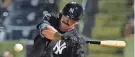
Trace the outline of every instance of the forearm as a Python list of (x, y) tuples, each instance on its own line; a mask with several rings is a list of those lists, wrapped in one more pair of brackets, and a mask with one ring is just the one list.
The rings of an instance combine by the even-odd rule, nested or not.
[(58, 32), (56, 29), (51, 26), (47, 26), (46, 28), (42, 30), (42, 35), (46, 38), (52, 40), (61, 40), (61, 34), (59, 33)]

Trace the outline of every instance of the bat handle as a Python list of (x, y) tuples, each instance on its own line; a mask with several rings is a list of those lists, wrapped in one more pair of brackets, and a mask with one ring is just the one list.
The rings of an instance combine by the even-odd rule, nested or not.
[(95, 44), (101, 45), (100, 44), (102, 43), (99, 41), (86, 41), (86, 43)]

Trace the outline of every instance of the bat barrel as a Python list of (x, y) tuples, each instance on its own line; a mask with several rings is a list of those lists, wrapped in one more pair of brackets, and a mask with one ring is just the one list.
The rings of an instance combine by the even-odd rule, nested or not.
[(104, 41), (101, 41), (101, 44), (99, 45), (105, 46), (118, 47), (125, 47), (126, 45), (125, 41), (117, 41), (108, 40)]

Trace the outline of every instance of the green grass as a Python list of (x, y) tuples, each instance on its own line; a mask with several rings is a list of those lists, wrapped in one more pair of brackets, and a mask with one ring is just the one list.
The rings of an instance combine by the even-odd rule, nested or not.
[(98, 39), (99, 41), (99, 39), (104, 40), (111, 39), (109, 40), (114, 39), (120, 39), (121, 37), (120, 32), (120, 28), (114, 27), (110, 28), (112, 27), (96, 27), (93, 31), (93, 36), (92, 34), (93, 38), (94, 39)]
[[(10, 51), (13, 55), (15, 57), (25, 57), (26, 49), (25, 50), (26, 45), (26, 41), (22, 41), (24, 40), (20, 41), (8, 41), (0, 42), (0, 55), (1, 55), (6, 51)], [(24, 48), (23, 51), (19, 52), (15, 52), (13, 48), (15, 47), (13, 46), (17, 43), (19, 43), (23, 44)]]
[(116, 39), (123, 38), (121, 34), (122, 28), (125, 23), (126, 23), (127, 17), (128, 14), (131, 13), (132, 8), (130, 8), (126, 7), (126, 1), (124, 0), (100, 0), (99, 3), (99, 12), (96, 16), (95, 26), (93, 31), (92, 34), (92, 38), (101, 39), (101, 38), (106, 39)]
[[(121, 33), (124, 24), (125, 24), (127, 19), (127, 15), (129, 15), (131, 13), (132, 9), (132, 8), (127, 7), (126, 4), (126, 0), (99, 0), (98, 4), (99, 2), (98, 8), (99, 6), (99, 12), (96, 16), (95, 26), (92, 32), (92, 39), (103, 40), (124, 40), (124, 39), (121, 34), (122, 32)], [(89, 47), (89, 53), (88, 57), (133, 57), (133, 41), (129, 40), (131, 41), (127, 41), (127, 45), (128, 44), (125, 48), (119, 48), (109, 47), (105, 47), (97, 45), (91, 45), (87, 46)]]
[(134, 57), (134, 38), (132, 37), (126, 40), (127, 45), (124, 49), (124, 57)]
[(110, 54), (98, 53), (100, 54), (97, 53), (95, 54), (91, 54), (86, 57), (124, 57), (122, 55), (118, 54)]

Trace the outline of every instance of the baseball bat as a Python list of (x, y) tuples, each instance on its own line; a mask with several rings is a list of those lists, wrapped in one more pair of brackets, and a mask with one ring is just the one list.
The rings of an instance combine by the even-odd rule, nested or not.
[(124, 47), (126, 46), (126, 45), (125, 41), (121, 41), (113, 40), (105, 40), (101, 41), (93, 40), (89, 40), (91, 41), (86, 41), (86, 43), (95, 44), (103, 46), (107, 46), (116, 47), (121, 47), (119, 48)]

